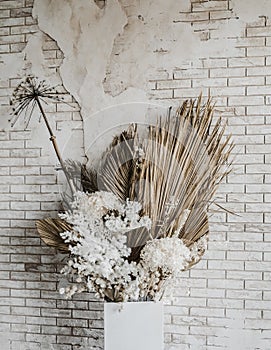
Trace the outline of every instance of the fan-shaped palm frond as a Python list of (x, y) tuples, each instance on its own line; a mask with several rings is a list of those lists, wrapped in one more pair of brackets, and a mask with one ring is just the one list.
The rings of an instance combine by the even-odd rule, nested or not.
[(136, 163), (138, 159), (137, 140), (138, 137), (136, 124), (132, 124), (126, 131), (124, 131), (118, 136), (114, 138), (107, 152), (104, 154), (100, 171), (98, 174), (99, 189), (108, 190), (116, 194), (120, 199), (125, 200), (128, 198), (132, 200), (134, 199), (134, 187), (137, 180), (138, 171)]
[[(141, 139), (136, 131), (130, 135), (129, 140), (112, 144), (105, 157), (101, 171), (104, 188), (116, 194), (122, 199), (128, 198), (138, 200), (143, 206), (143, 213), (151, 217), (153, 224), (151, 234), (152, 238), (171, 236), (179, 230), (179, 237), (189, 246), (208, 233), (208, 222), (207, 209), (219, 184), (228, 173), (229, 169), (228, 159), (232, 146), (230, 137), (224, 137), (225, 127), (219, 118), (213, 127), (213, 106), (210, 99), (202, 106), (200, 97), (195, 101), (185, 101), (173, 117), (169, 115), (164, 119), (159, 118), (155, 126), (149, 126), (149, 131), (147, 139)], [(129, 235), (129, 241), (132, 248), (131, 260), (138, 260), (141, 249), (150, 237), (145, 231), (140, 230)], [(182, 214), (185, 209), (190, 209), (190, 214), (184, 227), (179, 229)], [(142, 160), (138, 161), (138, 148), (143, 150)]]
[(97, 174), (95, 170), (87, 167), (86, 165), (81, 163), (81, 162), (69, 159), (65, 161), (66, 168), (69, 174), (73, 180), (77, 191), (82, 191), (90, 193), (92, 193), (98, 190), (97, 179)]
[(70, 225), (63, 220), (59, 219), (47, 218), (45, 219), (39, 220), (36, 222), (36, 226), (39, 234), (44, 243), (48, 245), (49, 246), (54, 247), (63, 252), (69, 252), (68, 244), (66, 244), (63, 240), (59, 234), (66, 231), (70, 231), (72, 229), (71, 225)]

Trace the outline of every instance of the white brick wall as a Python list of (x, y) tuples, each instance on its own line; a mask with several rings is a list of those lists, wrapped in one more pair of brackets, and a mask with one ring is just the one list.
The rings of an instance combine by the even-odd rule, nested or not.
[[(157, 73), (149, 83), (149, 94), (151, 98), (161, 100), (170, 105), (181, 99), (195, 97), (202, 91), (205, 97), (209, 94), (217, 101), (215, 109), (225, 117), (236, 144), (236, 158), (234, 171), (228, 177), (217, 196), (219, 203), (237, 214), (217, 213), (212, 216), (209, 248), (204, 259), (192, 270), (183, 274), (176, 286), (173, 302), (165, 306), (165, 349), (170, 350), (271, 349), (271, 294), (270, 290), (271, 270), (271, 183), (271, 48), (271, 21), (262, 17), (256, 22), (247, 26), (243, 33), (233, 38), (237, 49), (221, 56), (202, 57), (197, 65), (190, 68), (174, 67), (170, 70), (157, 69)], [(32, 132), (15, 129), (0, 132), (0, 189), (1, 193), (0, 212), (0, 328), (3, 350), (31, 350), (42, 349), (66, 350), (102, 348), (102, 305), (90, 295), (81, 295), (68, 302), (57, 293), (57, 276), (59, 256), (55, 257), (55, 251), (42, 244), (35, 229), (35, 219), (55, 214), (59, 207), (59, 191), (54, 159), (41, 147), (33, 147)], [(0, 53), (7, 55), (22, 51), (28, 39), (37, 27), (31, 16), (32, 0), (0, 0)], [(195, 30), (200, 32), (204, 40), (216, 37), (216, 29), (232, 16), (230, 0), (208, 1), (193, 0), (190, 12), (179, 13), (178, 21), (192, 23)], [(61, 130), (67, 121), (77, 124), (81, 117), (77, 109), (57, 104), (52, 111), (56, 130)], [(48, 67), (55, 69), (62, 61), (62, 54), (57, 45), (51, 38), (47, 37), (43, 46)], [(8, 80), (0, 78), (0, 102), (5, 108), (12, 87), (17, 84), (17, 77), (12, 77)], [(3, 113), (1, 120), (9, 116)]]

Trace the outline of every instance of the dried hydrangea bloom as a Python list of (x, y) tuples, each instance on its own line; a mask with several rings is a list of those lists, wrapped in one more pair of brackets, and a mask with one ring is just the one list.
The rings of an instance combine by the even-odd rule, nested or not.
[(124, 232), (141, 226), (150, 227), (150, 219), (140, 216), (141, 205), (137, 202), (128, 201), (125, 203), (121, 202), (113, 193), (100, 191), (92, 194), (88, 194), (81, 192), (76, 192), (74, 201), (72, 204), (72, 211), (60, 215), (60, 217), (73, 226), (73, 230), (64, 232), (61, 235), (69, 245), (71, 257), (63, 271), (66, 274), (73, 275), (77, 281), (77, 286), (72, 285), (61, 291), (65, 293), (69, 297), (80, 290), (94, 291), (98, 296), (103, 298), (110, 293), (108, 291), (113, 290), (116, 295), (123, 301), (130, 299), (138, 299), (139, 291), (137, 279), (138, 273), (136, 263), (127, 261), (132, 249), (127, 247), (126, 242), (127, 238)]

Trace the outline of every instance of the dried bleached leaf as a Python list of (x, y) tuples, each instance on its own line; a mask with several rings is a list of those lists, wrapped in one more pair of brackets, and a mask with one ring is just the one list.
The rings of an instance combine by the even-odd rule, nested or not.
[(68, 244), (66, 244), (62, 238), (61, 239), (60, 233), (71, 230), (72, 226), (64, 221), (64, 220), (56, 218), (57, 219), (51, 218), (47, 218), (45, 219), (39, 220), (36, 222), (36, 226), (39, 234), (44, 243), (48, 245), (49, 246), (54, 247), (63, 252), (69, 252)]
[[(104, 167), (102, 167), (104, 189), (114, 192), (120, 199), (125, 199), (129, 196), (143, 204), (143, 213), (151, 218), (153, 223), (151, 233), (141, 230), (129, 234), (129, 241), (132, 248), (131, 260), (138, 261), (141, 249), (149, 238), (169, 237), (179, 230), (179, 235), (189, 247), (209, 232), (207, 210), (220, 183), (229, 172), (230, 167), (229, 156), (232, 149), (231, 136), (225, 137), (225, 126), (219, 118), (213, 127), (213, 106), (210, 98), (203, 106), (201, 95), (197, 100), (185, 101), (172, 117), (169, 113), (166, 118), (159, 118), (155, 126), (149, 126), (148, 139), (141, 139), (137, 133), (130, 134), (129, 143), (125, 137), (120, 136), (111, 146), (104, 159)], [(187, 209), (191, 212), (183, 228), (179, 229), (183, 211)], [(138, 147), (142, 148), (143, 158), (139, 159), (137, 151)], [(127, 158), (133, 162), (126, 162)]]

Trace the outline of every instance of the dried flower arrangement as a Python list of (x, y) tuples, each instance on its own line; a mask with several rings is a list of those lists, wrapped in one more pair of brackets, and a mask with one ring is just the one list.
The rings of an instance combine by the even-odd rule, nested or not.
[(114, 139), (102, 158), (100, 170), (90, 169), (76, 161), (63, 161), (59, 153), (55, 139), (41, 104), (42, 100), (49, 98), (60, 99), (46, 84), (33, 77), (27, 77), (14, 92), (12, 103), (14, 106), (15, 122), (22, 111), (27, 111), (32, 103), (29, 120), (34, 107), (38, 106), (46, 124), (58, 159), (69, 184), (72, 194), (69, 210), (59, 214), (59, 218), (49, 218), (37, 221), (37, 228), (41, 238), (45, 243), (69, 254), (67, 263), (61, 272), (71, 278), (67, 287), (61, 288), (60, 292), (68, 297), (83, 291), (95, 292), (98, 297), (108, 301), (117, 301), (156, 300), (162, 297), (166, 287), (173, 283), (179, 272), (189, 269), (200, 260), (207, 247), (208, 227), (207, 209), (212, 202), (216, 190), (230, 169), (229, 156), (233, 146), (230, 137), (224, 137), (225, 126), (220, 119), (213, 125), (213, 106), (210, 99), (202, 106), (201, 95), (197, 100), (184, 102), (173, 116), (170, 111), (165, 118), (160, 117), (155, 125), (149, 125), (147, 129), (147, 137), (143, 137), (143, 131), (134, 123)]

